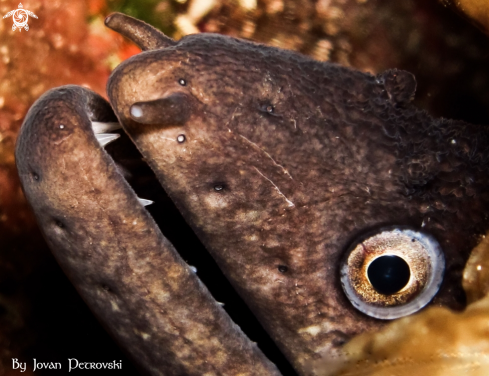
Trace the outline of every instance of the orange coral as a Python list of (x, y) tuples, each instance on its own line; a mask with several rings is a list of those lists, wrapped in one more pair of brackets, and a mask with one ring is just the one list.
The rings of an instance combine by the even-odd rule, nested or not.
[(447, 5), (453, 8), (467, 17), (472, 20), (473, 23), (489, 35), (489, 2), (486, 0), (439, 0), (442, 4)]

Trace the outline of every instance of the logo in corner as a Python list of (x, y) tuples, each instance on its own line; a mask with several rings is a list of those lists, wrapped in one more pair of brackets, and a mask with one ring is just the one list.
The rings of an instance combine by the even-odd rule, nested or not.
[(12, 16), (14, 25), (13, 23), (12, 30), (14, 31), (18, 28), (20, 32), (23, 27), (27, 32), (29, 29), (28, 23), (27, 25), (29, 15), (37, 19), (38, 18), (34, 13), (23, 8), (23, 4), (19, 3), (18, 8), (9, 12), (4, 16), (3, 17), (4, 19), (10, 16)]

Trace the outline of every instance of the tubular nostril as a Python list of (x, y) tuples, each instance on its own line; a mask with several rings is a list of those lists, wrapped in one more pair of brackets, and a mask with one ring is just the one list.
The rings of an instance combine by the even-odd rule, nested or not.
[(177, 92), (155, 100), (137, 102), (132, 104), (130, 108), (130, 115), (132, 119), (141, 124), (150, 124), (168, 126), (184, 125), (190, 117), (192, 112), (191, 100), (185, 93)]
[(143, 111), (141, 107), (142, 106), (136, 105), (132, 105), (130, 111), (131, 115), (136, 118), (139, 118), (143, 116)]

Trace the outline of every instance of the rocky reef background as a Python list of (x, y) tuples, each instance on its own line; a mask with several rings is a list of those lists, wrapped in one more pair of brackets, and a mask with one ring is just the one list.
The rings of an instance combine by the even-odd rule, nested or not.
[[(112, 11), (120, 11), (144, 20), (176, 38), (195, 32), (216, 32), (258, 41), (310, 55), (319, 60), (335, 62), (375, 74), (393, 67), (407, 70), (415, 74), (418, 82), (415, 104), (436, 116), (461, 119), (474, 123), (489, 124), (489, 38), (483, 33), (488, 30), (489, 11), (484, 1), (465, 0), (467, 11), (462, 18), (450, 8), (462, 9), (450, 1), (422, 0), (174, 0), (76, 0), (64, 1), (30, 0), (22, 3), (24, 7), (37, 15), (39, 19), (29, 18), (30, 31), (12, 31), (12, 18), (2, 19), (0, 23), (0, 374), (13, 376), (12, 357), (32, 365), (32, 358), (66, 364), (66, 359), (72, 357), (85, 361), (107, 361), (123, 359), (123, 374), (135, 374), (129, 362), (100, 326), (61, 271), (46, 246), (21, 191), (16, 172), (13, 152), (17, 133), (28, 109), (39, 96), (50, 88), (66, 84), (75, 84), (88, 87), (105, 96), (105, 84), (112, 69), (119, 63), (139, 51), (137, 47), (103, 26), (104, 17)], [(18, 7), (17, 1), (1, 0), (0, 11), (1, 16)], [(264, 349), (273, 358), (273, 350)], [(32, 374), (32, 368), (23, 373)]]

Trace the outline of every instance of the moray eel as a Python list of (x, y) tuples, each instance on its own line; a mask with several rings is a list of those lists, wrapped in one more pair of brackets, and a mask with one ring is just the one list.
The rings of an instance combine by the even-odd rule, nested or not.
[(109, 124), (116, 120), (109, 104), (98, 95), (80, 87), (68, 86), (45, 93), (29, 111), (20, 133), (16, 151), (17, 163), (25, 194), (29, 199), (48, 243), (59, 263), (90, 307), (112, 334), (150, 374), (198, 375), (213, 374), (218, 370), (224, 374), (246, 374), (251, 368), (264, 375), (280, 375), (276, 369), (229, 318), (162, 234), (151, 217), (122, 176), (113, 161), (102, 148), (95, 135), (92, 120)]
[(77, 289), (110, 332), (149, 374), (278, 374), (277, 370), (228, 318), (158, 229), (99, 143), (118, 137), (94, 132), (116, 122), (120, 123), (183, 215), (233, 285), (301, 376), (313, 374), (307, 363), (326, 354), (332, 357), (353, 335), (381, 328), (387, 321), (411, 314), (428, 305), (460, 310), (467, 305), (460, 277), (471, 250), (488, 230), (488, 133), (484, 128), (458, 121), (435, 119), (409, 105), (417, 87), (413, 74), (394, 69), (375, 76), (329, 63), (315, 61), (300, 54), (229, 37), (210, 34), (189, 35), (176, 42), (145, 23), (118, 13), (106, 18), (106, 25), (134, 41), (144, 51), (120, 64), (111, 75), (107, 87), (110, 104), (84, 88), (64, 87), (48, 92), (29, 110), (18, 138), (16, 157), (21, 183), (51, 249)]

